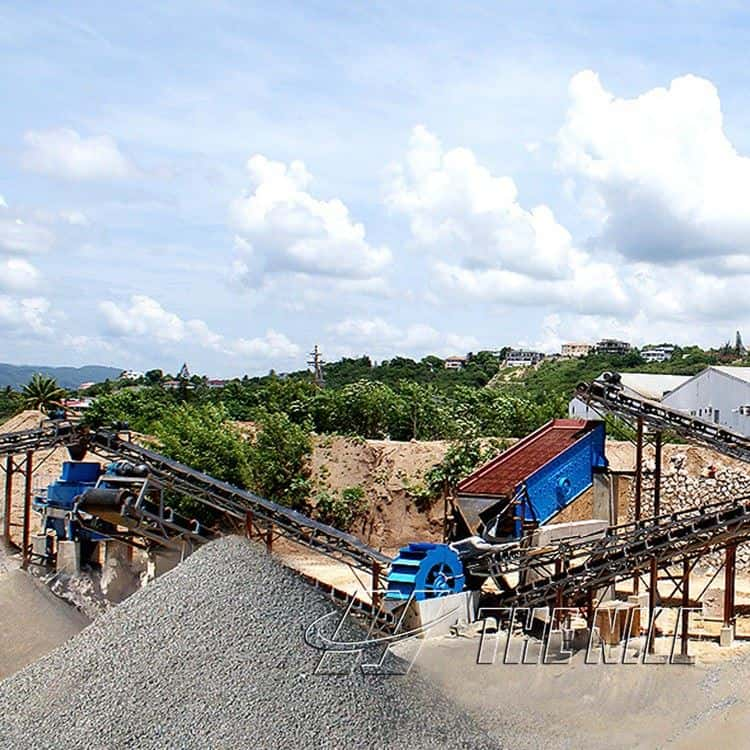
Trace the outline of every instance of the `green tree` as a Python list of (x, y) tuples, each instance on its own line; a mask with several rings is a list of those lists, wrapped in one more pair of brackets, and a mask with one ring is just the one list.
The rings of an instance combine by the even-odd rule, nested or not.
[(284, 413), (271, 413), (263, 416), (259, 423), (260, 428), (253, 443), (249, 447), (249, 469), (250, 485), (255, 492), (264, 497), (289, 507), (300, 509), (306, 506), (310, 491), (310, 459), (312, 447), (309, 425), (303, 426), (295, 424)]
[(181, 404), (164, 412), (154, 427), (154, 434), (162, 451), (167, 455), (198, 470), (242, 488), (247, 488), (251, 485), (250, 446), (231, 422), (225, 409), (212, 404)]
[(59, 387), (55, 379), (37, 372), (22, 389), (23, 404), (25, 408), (39, 410), (46, 414), (52, 409), (62, 407), (62, 402), (65, 397), (66, 392), (63, 388)]

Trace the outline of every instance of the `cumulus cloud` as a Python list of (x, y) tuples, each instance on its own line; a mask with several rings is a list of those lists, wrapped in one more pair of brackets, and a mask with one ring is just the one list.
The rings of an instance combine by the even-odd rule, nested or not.
[(86, 215), (80, 211), (75, 210), (71, 211), (60, 211), (60, 218), (72, 226), (89, 226), (89, 221)]
[(289, 165), (256, 155), (249, 159), (247, 166), (252, 188), (229, 206), (231, 222), (237, 233), (235, 244), (238, 254), (233, 270), (237, 278), (249, 285), (258, 286), (266, 274), (287, 272), (355, 279), (365, 279), (377, 276), (391, 261), (391, 254), (387, 247), (375, 247), (367, 241), (364, 226), (353, 220), (346, 205), (339, 199), (325, 200), (315, 197), (309, 190), (312, 178), (301, 161), (293, 161)]
[(53, 331), (49, 318), (49, 313), (51, 306), (47, 299), (40, 297), (26, 298), (20, 299), (5, 295), (0, 295), (0, 328), (5, 335), (16, 336), (50, 336)]
[(328, 331), (340, 340), (366, 347), (371, 351), (379, 353), (405, 353), (410, 352), (448, 354), (462, 353), (480, 348), (478, 340), (472, 336), (465, 336), (454, 333), (443, 333), (426, 324), (414, 324), (406, 326), (398, 326), (378, 317), (373, 318), (348, 318), (328, 327)]
[(660, 262), (743, 253), (750, 244), (750, 217), (746, 205), (746, 196), (750, 190), (750, 159), (739, 154), (725, 134), (720, 99), (716, 88), (710, 81), (691, 75), (675, 78), (667, 88), (656, 88), (631, 99), (618, 98), (604, 88), (598, 76), (588, 69), (573, 77), (569, 86), (570, 104), (564, 126), (559, 133), (559, 167), (574, 176), (583, 194), (591, 193), (600, 206), (598, 246), (616, 250), (629, 258)]
[(387, 198), (388, 206), (409, 216), (412, 235), (418, 246), (427, 250), (432, 260), (432, 277), (442, 293), (477, 301), (538, 307), (565, 306), (589, 314), (622, 313), (630, 309), (633, 303), (615, 268), (604, 261), (595, 261), (589, 254), (573, 245), (570, 233), (555, 218), (551, 210), (543, 204), (528, 211), (520, 204), (514, 182), (510, 177), (496, 177), (466, 148), (457, 148), (445, 151), (437, 138), (422, 126), (414, 128), (404, 165), (398, 166)]
[(132, 295), (129, 305), (122, 305), (109, 300), (100, 302), (99, 309), (102, 314), (107, 331), (112, 335), (124, 338), (145, 337), (164, 344), (194, 342), (206, 349), (236, 358), (250, 356), (260, 359), (290, 359), (300, 355), (299, 347), (282, 334), (270, 329), (264, 336), (248, 339), (243, 338), (229, 339), (211, 329), (203, 320), (197, 319), (184, 320), (176, 314), (167, 310), (157, 301), (145, 295)]
[(412, 234), (418, 245), (457, 260), (466, 268), (477, 269), (492, 268), (540, 278), (560, 278), (567, 276), (572, 252), (570, 233), (555, 218), (548, 206), (540, 205), (528, 210), (521, 206), (515, 182), (508, 176), (495, 176), (479, 162), (473, 152), (466, 148), (444, 149), (437, 137), (421, 125), (413, 129), (404, 163), (395, 167), (395, 174), (386, 198), (387, 206), (409, 217)]
[(25, 260), (17, 258), (11, 258), (0, 262), (0, 287), (7, 291), (12, 291), (16, 292), (29, 290), (36, 286), (39, 278), (39, 273), (36, 268)]
[(0, 215), (0, 251), (16, 254), (30, 254), (46, 252), (54, 245), (55, 235), (47, 228), (34, 223), (28, 223), (20, 219), (7, 217)]
[(300, 353), (300, 347), (291, 341), (282, 333), (269, 329), (264, 336), (250, 339), (238, 338), (231, 343), (231, 352), (237, 355), (256, 357), (263, 359), (292, 359), (298, 357)]
[(65, 128), (45, 131), (29, 131), (23, 136), (27, 149), (22, 156), (22, 165), (30, 171), (70, 180), (80, 181), (89, 180), (116, 180), (134, 178), (138, 173), (138, 169), (130, 159), (123, 154), (115, 140), (107, 135), (84, 137), (74, 130)]

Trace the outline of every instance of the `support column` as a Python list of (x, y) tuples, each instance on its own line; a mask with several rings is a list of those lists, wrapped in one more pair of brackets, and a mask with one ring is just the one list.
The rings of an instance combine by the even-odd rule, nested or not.
[(371, 583), (371, 597), (373, 609), (377, 610), (379, 608), (381, 601), (380, 585), (381, 567), (380, 563), (374, 560), (372, 564)]
[(731, 543), (726, 546), (724, 593), (724, 622), (720, 636), (720, 646), (730, 646), (734, 638), (735, 583), (736, 579), (736, 543)]
[[(641, 518), (642, 481), (642, 477), (644, 425), (642, 417), (637, 417), (637, 424), (636, 448), (635, 471), (635, 487), (634, 510), (634, 519), (637, 523)], [(633, 593), (638, 595), (640, 583), (640, 575), (636, 572), (633, 579)]]
[(689, 561), (686, 557), (683, 561), (682, 588), (682, 617), (681, 640), (681, 656), (686, 660), (688, 656), (689, 612), (688, 614), (689, 603), (690, 567)]
[(267, 527), (265, 537), (266, 549), (269, 554), (272, 553), (273, 543), (273, 525), (269, 523), (269, 526)]
[(23, 560), (22, 566), (25, 570), (28, 567), (30, 554), (30, 537), (32, 480), (33, 462), (33, 451), (28, 451), (26, 455), (25, 468), (24, 501), (23, 524), (22, 550)]
[(660, 497), (661, 493), (662, 458), (662, 432), (658, 430), (655, 434), (655, 460), (654, 483), (654, 516), (660, 515), (661, 509)]
[(4, 525), (3, 534), (6, 544), (11, 545), (11, 526), (12, 504), (12, 491), (14, 468), (13, 455), (8, 455), (6, 459), (5, 484), (4, 511)]
[(650, 652), (653, 653), (654, 649), (654, 643), (656, 635), (656, 628), (654, 622), (654, 615), (656, 608), (658, 596), (658, 574), (656, 558), (652, 558), (650, 562), (649, 595), (649, 618), (648, 629), (650, 633), (653, 623), (653, 637), (650, 642), (649, 647)]

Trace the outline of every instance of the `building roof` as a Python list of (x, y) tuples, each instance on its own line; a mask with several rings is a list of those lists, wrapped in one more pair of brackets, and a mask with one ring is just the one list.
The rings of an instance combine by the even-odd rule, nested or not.
[(667, 375), (647, 373), (628, 373), (620, 373), (622, 385), (645, 398), (652, 400), (661, 401), (666, 394), (676, 389), (692, 378), (689, 376)]
[(710, 368), (730, 376), (746, 382), (750, 382), (750, 367), (732, 366), (713, 366)]
[(580, 439), (585, 434), (595, 427), (597, 422), (580, 419), (554, 419), (475, 471), (456, 486), (458, 494), (487, 495), (502, 497), (510, 497), (521, 482)]

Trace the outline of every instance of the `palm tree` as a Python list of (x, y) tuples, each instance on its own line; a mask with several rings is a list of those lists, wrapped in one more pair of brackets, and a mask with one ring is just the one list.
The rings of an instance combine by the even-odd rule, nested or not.
[(25, 408), (30, 409), (37, 409), (47, 414), (52, 408), (62, 408), (62, 400), (65, 396), (66, 392), (63, 388), (59, 387), (55, 379), (37, 372), (25, 386), (23, 386), (22, 393)]

